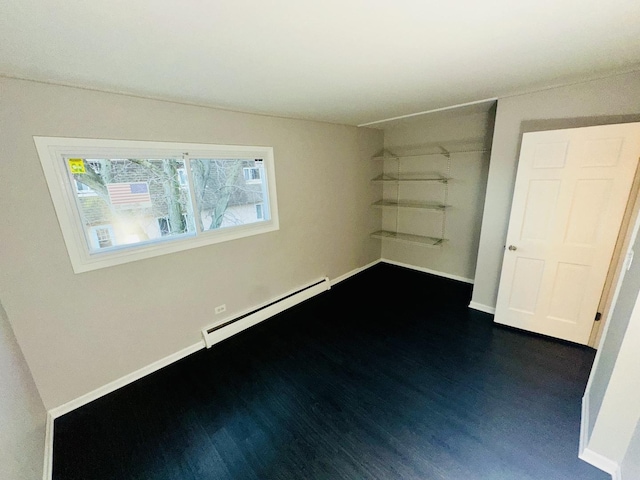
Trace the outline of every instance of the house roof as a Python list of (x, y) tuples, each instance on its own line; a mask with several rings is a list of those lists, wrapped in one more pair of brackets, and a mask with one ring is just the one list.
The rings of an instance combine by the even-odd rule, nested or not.
[(486, 1), (378, 0), (218, 0), (209, 2), (194, 0), (93, 0), (5, 0), (0, 7), (0, 74), (10, 76), (236, 110), (357, 125), (556, 86), (640, 69), (640, 3), (636, 0), (490, 0)]

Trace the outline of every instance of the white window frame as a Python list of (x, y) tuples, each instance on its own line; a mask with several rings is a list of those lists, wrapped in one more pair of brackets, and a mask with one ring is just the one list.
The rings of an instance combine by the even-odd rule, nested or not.
[[(253, 146), (114, 140), (34, 136), (34, 140), (72, 265), (75, 273), (80, 273), (162, 255), (279, 230), (273, 147)], [(176, 158), (185, 161), (189, 182), (193, 182), (189, 166), (190, 159), (263, 159), (269, 201), (264, 203), (269, 213), (269, 220), (233, 227), (204, 231), (198, 226), (194, 235), (156, 240), (152, 243), (125, 245), (102, 252), (90, 252), (82, 217), (77, 205), (75, 180), (69, 171), (66, 159), (71, 158)]]

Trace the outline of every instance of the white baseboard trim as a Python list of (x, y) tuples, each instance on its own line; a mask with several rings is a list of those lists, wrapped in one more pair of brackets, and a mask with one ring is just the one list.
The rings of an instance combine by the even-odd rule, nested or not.
[(470, 302), (469, 307), (470, 308), (486, 313), (494, 315), (496, 310), (495, 307), (492, 307), (475, 302), (471, 301), (473, 302)]
[(383, 261), (379, 259), (366, 265), (362, 267), (357, 268), (332, 280), (331, 281), (331, 287), (359, 273), (380, 263)]
[(148, 375), (183, 358), (204, 348), (204, 342), (200, 341), (175, 353), (154, 362), (107, 384), (64, 404), (49, 410), (49, 414), (55, 419), (114, 391)]
[(602, 455), (587, 448), (586, 448), (579, 454), (579, 458), (601, 470), (611, 475), (612, 480), (621, 480), (621, 470), (618, 463)]
[(579, 458), (582, 460), (611, 475), (613, 480), (621, 480), (621, 469), (618, 463), (592, 450), (587, 447), (588, 443), (589, 407), (589, 397), (586, 393), (582, 399), (581, 416), (579, 446)]
[(44, 465), (43, 468), (43, 480), (51, 480), (53, 473), (53, 459), (54, 419), (50, 412), (47, 412), (45, 431)]
[(458, 281), (466, 283), (472, 284), (474, 283), (474, 279), (464, 277), (430, 269), (416, 266), (383, 258), (379, 261), (386, 263), (422, 272)]
[(114, 391), (148, 375), (185, 357), (206, 347), (202, 341), (181, 350), (107, 384), (64, 404), (49, 410), (47, 414), (45, 437), (43, 480), (51, 480), (53, 473), (53, 455), (54, 429), (55, 419)]
[(588, 395), (589, 391), (587, 390), (585, 394), (582, 398), (581, 407), (581, 420), (580, 424), (579, 447), (579, 453), (581, 453), (587, 448), (588, 442), (588, 436), (589, 414), (589, 397)]

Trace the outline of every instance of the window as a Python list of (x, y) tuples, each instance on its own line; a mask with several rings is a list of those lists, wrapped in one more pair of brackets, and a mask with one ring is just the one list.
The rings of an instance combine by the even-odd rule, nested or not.
[(178, 180), (180, 185), (183, 186), (187, 186), (188, 184), (188, 177), (186, 172), (184, 168), (178, 168), (177, 170)]
[(244, 167), (243, 170), (243, 175), (246, 183), (250, 184), (261, 183), (260, 168), (254, 167)]
[(100, 140), (42, 137), (34, 137), (74, 270), (77, 273), (168, 253), (277, 230), (278, 223), (272, 148), (266, 147)]
[(94, 191), (89, 187), (81, 182), (75, 181), (76, 193), (77, 191), (78, 196), (94, 196), (96, 195)]
[(169, 235), (171, 230), (169, 225), (169, 221), (168, 217), (161, 217), (163, 218), (158, 218), (158, 225), (160, 229), (160, 233), (162, 237), (163, 236)]
[(92, 238), (94, 247), (101, 249), (113, 246), (113, 231), (110, 225), (105, 226), (95, 227), (91, 229), (92, 234)]
[[(175, 230), (175, 226), (172, 230), (170, 217), (162, 217), (157, 219), (158, 223), (158, 228), (159, 226), (161, 236), (170, 235), (173, 230)], [(178, 228), (184, 229), (187, 224), (188, 220), (187, 214), (183, 214), (178, 220), (180, 223)]]

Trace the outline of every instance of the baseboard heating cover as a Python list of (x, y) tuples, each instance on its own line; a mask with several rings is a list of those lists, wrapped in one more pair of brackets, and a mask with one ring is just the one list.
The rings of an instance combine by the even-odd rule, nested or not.
[(217, 324), (202, 330), (202, 333), (206, 347), (209, 348), (215, 344), (267, 319), (318, 294), (331, 289), (331, 283), (328, 277), (325, 277), (304, 287), (287, 294), (267, 304), (231, 319), (225, 320)]

